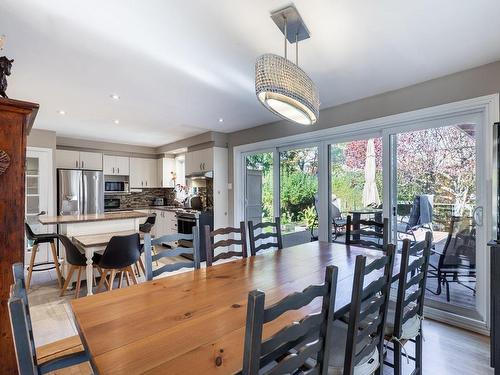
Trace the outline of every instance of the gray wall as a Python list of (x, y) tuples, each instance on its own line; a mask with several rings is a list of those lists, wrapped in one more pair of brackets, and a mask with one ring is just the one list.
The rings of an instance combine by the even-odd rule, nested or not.
[[(233, 183), (233, 146), (252, 143), (268, 139), (274, 139), (358, 122), (410, 111), (452, 102), (468, 99), (500, 92), (500, 61), (486, 65), (389, 92), (333, 107), (321, 110), (318, 122), (313, 126), (305, 126), (293, 124), (285, 121), (280, 121), (228, 134), (229, 158), (229, 169), (228, 173), (229, 183)], [(229, 191), (229, 208), (230, 220), (233, 221), (233, 191)]]
[(144, 156), (154, 158), (157, 156), (156, 148), (143, 146), (130, 145), (107, 142), (96, 141), (63, 137), (57, 137), (57, 148), (62, 149), (73, 149), (83, 151), (95, 151), (120, 156), (137, 156), (139, 157)]

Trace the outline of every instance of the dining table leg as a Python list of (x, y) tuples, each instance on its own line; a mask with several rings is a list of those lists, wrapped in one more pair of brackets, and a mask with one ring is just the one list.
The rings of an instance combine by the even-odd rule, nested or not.
[(93, 261), (92, 259), (94, 252), (92, 248), (86, 248), (85, 250), (86, 262), (86, 272), (87, 292), (87, 296), (94, 294), (92, 290), (93, 286)]

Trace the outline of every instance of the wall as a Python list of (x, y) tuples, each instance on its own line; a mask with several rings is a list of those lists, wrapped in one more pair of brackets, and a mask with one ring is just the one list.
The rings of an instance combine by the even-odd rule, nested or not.
[(139, 146), (96, 141), (63, 137), (57, 137), (57, 148), (62, 149), (71, 149), (83, 151), (91, 151), (100, 152), (113, 155), (121, 156), (144, 157), (155, 158), (159, 157), (154, 147)]
[[(161, 153), (170, 152), (181, 149), (186, 149), (193, 150), (211, 147), (227, 147), (227, 134), (216, 132), (211, 131), (191, 137), (175, 142), (158, 147), (156, 150), (157, 153)], [(200, 145), (204, 145), (201, 148)]]
[[(500, 61), (468, 70), (389, 92), (333, 107), (321, 110), (318, 122), (313, 126), (303, 126), (284, 121), (280, 121), (228, 134), (229, 158), (229, 182), (233, 183), (233, 147), (238, 145), (247, 144), (269, 139), (274, 139), (358, 122), (453, 102), (496, 93), (500, 93)], [(230, 220), (233, 221), (233, 193), (232, 189), (229, 193), (229, 208)]]

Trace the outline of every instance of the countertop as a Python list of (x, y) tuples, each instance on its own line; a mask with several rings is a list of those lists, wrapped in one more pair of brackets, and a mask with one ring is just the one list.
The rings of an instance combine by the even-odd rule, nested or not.
[(145, 218), (149, 216), (147, 213), (143, 213), (136, 211), (131, 210), (129, 211), (108, 212), (101, 214), (70, 215), (56, 216), (40, 216), (39, 219), (40, 223), (44, 225), (57, 224), (68, 224), (73, 223), (102, 221), (115, 220), (132, 219), (141, 218)]
[(161, 206), (156, 206), (150, 205), (152, 206), (133, 207), (129, 207), (114, 209), (107, 210), (106, 212), (120, 212), (134, 210), (153, 210), (172, 211), (176, 212), (179, 211), (184, 210), (184, 208), (182, 207), (171, 206), (167, 205)]

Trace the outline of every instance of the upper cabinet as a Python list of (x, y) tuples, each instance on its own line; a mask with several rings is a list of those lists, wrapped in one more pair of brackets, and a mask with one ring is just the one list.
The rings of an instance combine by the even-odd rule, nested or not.
[(85, 152), (76, 151), (68, 150), (56, 150), (56, 164), (57, 168), (74, 169), (99, 170), (103, 170), (103, 161), (101, 153)]
[(172, 188), (175, 187), (176, 180), (174, 180), (174, 176), (176, 176), (176, 161), (174, 158), (170, 158), (164, 157), (157, 160), (157, 165), (158, 173), (157, 171), (158, 181), (158, 187), (168, 187)]
[(131, 158), (127, 157), (115, 156), (107, 155), (103, 155), (103, 169), (105, 175), (117, 175), (128, 176), (130, 172), (129, 163)]
[(130, 159), (130, 188), (146, 188), (159, 187), (158, 178), (158, 168), (157, 159), (134, 158), (132, 156)]
[(213, 162), (214, 158), (214, 148), (201, 149), (203, 150), (192, 151), (187, 153), (185, 159), (185, 174), (188, 175), (195, 173), (211, 171), (213, 170), (214, 166)]

